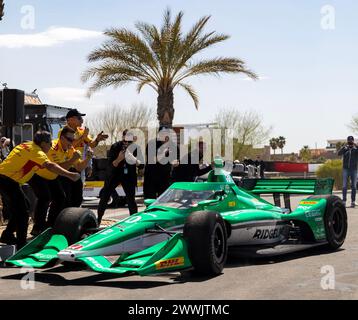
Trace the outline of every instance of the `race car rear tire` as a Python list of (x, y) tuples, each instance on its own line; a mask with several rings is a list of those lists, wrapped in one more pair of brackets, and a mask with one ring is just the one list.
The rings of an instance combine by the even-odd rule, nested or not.
[(188, 218), (184, 226), (183, 234), (188, 244), (188, 252), (190, 260), (194, 269), (195, 273), (203, 275), (209, 275), (211, 276), (220, 274), (224, 267), (227, 257), (228, 248), (227, 243), (227, 230), (223, 218), (217, 212), (205, 211), (198, 211), (192, 213)]
[(347, 218), (347, 214), (346, 209), (342, 201), (339, 197), (335, 196), (331, 196), (327, 198), (326, 211), (324, 217), (324, 221), (326, 233), (326, 239), (328, 242), (328, 248), (335, 250), (342, 246), (345, 240), (347, 232), (348, 227)]
[(81, 240), (90, 228), (97, 228), (98, 226), (97, 219), (95, 215), (91, 210), (84, 208), (74, 208), (70, 207), (65, 209), (61, 211), (56, 220), (53, 229), (55, 234), (61, 234), (65, 236), (67, 240), (69, 245), (77, 242)]

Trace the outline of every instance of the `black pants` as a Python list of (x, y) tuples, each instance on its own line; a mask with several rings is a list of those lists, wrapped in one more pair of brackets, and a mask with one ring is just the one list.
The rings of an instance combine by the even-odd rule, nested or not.
[(10, 212), (9, 203), (8, 199), (4, 196), (2, 196), (2, 208), (3, 206), (2, 211), (2, 216), (4, 220), (9, 220), (10, 216)]
[(29, 205), (25, 195), (22, 190), (20, 184), (13, 180), (5, 176), (0, 175), (0, 192), (3, 197), (6, 198), (7, 203), (10, 214), (9, 221), (5, 230), (3, 231), (6, 233), (12, 233), (16, 230), (17, 241), (17, 245), (18, 249), (26, 244), (27, 232), (29, 215), (28, 208), (29, 210)]
[(66, 203), (65, 207), (81, 207), (81, 205), (83, 201), (83, 183), (81, 179), (80, 179), (75, 182), (65, 177), (60, 176), (59, 179), (66, 196)]
[[(35, 209), (34, 218), (34, 228), (38, 230), (42, 231), (46, 229), (46, 227), (53, 227), (53, 226), (58, 215), (66, 206), (66, 196), (61, 184), (60, 183), (59, 178), (52, 180), (48, 180), (41, 177), (35, 174), (29, 182), (29, 184), (32, 188), (37, 198), (37, 204)], [(47, 213), (48, 211), (47, 224), (46, 219)]]
[(144, 176), (143, 191), (145, 200), (146, 199), (155, 199), (161, 195), (164, 191), (169, 188), (170, 184), (170, 177), (166, 175), (159, 175), (159, 174), (155, 172), (151, 173), (152, 172), (147, 172)]
[(136, 205), (135, 196), (137, 178), (136, 176), (126, 175), (122, 173), (115, 174), (108, 174), (108, 175), (105, 181), (104, 186), (100, 193), (100, 200), (98, 208), (98, 218), (99, 222), (100, 222), (104, 214), (107, 207), (107, 204), (111, 195), (118, 185), (121, 184), (125, 193), (129, 211), (131, 215), (138, 212), (137, 203)]

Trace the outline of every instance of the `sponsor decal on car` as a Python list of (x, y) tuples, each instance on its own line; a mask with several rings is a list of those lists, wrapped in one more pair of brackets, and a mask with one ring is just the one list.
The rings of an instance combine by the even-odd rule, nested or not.
[(315, 205), (319, 202), (317, 201), (302, 201), (298, 204), (303, 205)]
[(236, 202), (234, 201), (230, 201), (232, 202), (228, 202), (228, 206), (231, 207), (235, 207), (236, 206)]
[(87, 257), (86, 260), (92, 263), (96, 268), (100, 269), (104, 269), (104, 268), (97, 260), (92, 257)]
[(314, 211), (309, 211), (305, 213), (306, 217), (309, 218), (320, 217), (322, 214), (320, 210), (312, 210)]
[(279, 238), (282, 233), (284, 228), (282, 227), (278, 227), (280, 228), (275, 228), (271, 229), (267, 228), (263, 229), (256, 229), (253, 239), (274, 239)]
[(155, 266), (157, 270), (174, 267), (183, 266), (184, 266), (184, 257), (174, 257), (176, 258), (172, 258), (158, 261), (155, 263)]

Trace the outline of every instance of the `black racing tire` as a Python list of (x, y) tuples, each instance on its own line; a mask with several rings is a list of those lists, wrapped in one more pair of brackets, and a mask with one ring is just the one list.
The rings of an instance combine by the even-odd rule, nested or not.
[(84, 208), (77, 208), (71, 207), (65, 209), (61, 211), (56, 220), (53, 228), (54, 234), (61, 234), (65, 236), (67, 240), (69, 245), (73, 244), (81, 240), (86, 235), (88, 228), (98, 228), (97, 219), (95, 215), (91, 210)]
[(210, 211), (198, 211), (192, 213), (188, 218), (184, 226), (183, 234), (188, 246), (188, 254), (193, 267), (196, 274), (211, 276), (219, 275), (222, 271), (226, 262), (228, 250), (227, 239), (227, 232), (224, 220), (219, 213)]
[(342, 246), (345, 240), (347, 232), (348, 227), (347, 218), (347, 214), (346, 209), (342, 201), (339, 197), (335, 196), (329, 196), (327, 200), (326, 210), (324, 216), (324, 222), (326, 234), (326, 239), (328, 243), (328, 249), (335, 250)]

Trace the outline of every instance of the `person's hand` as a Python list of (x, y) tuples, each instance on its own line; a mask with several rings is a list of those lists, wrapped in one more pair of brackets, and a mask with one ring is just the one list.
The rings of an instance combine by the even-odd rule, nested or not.
[(103, 131), (102, 131), (97, 135), (96, 140), (98, 142), (100, 142), (105, 140), (109, 137), (108, 135), (103, 133)]
[(86, 175), (87, 177), (91, 177), (93, 172), (92, 167), (87, 167), (86, 170)]
[(71, 159), (71, 160), (75, 162), (76, 161), (80, 159), (81, 157), (81, 153), (79, 151), (75, 151)]
[(87, 127), (86, 126), (83, 133), (83, 137), (84, 137), (88, 136), (89, 132), (89, 128)]
[(125, 159), (125, 152), (126, 152), (125, 150), (121, 150), (118, 155), (116, 159), (117, 160), (120, 162), (121, 161)]
[(72, 172), (70, 172), (68, 176), (68, 178), (75, 182), (79, 180), (81, 177), (82, 176), (78, 173)]
[(86, 153), (86, 159), (92, 159), (94, 155), (94, 153), (92, 149), (90, 148), (89, 148)]
[(175, 168), (179, 166), (180, 164), (180, 162), (176, 159), (172, 161), (172, 166)]

